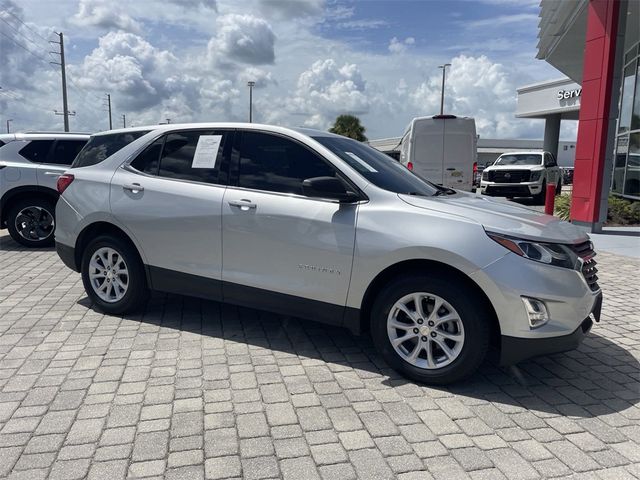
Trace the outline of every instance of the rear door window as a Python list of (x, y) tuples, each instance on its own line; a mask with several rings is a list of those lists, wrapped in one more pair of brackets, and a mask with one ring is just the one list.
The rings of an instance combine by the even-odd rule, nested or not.
[(157, 175), (158, 173), (160, 157), (164, 141), (164, 137), (160, 137), (149, 146), (131, 162), (130, 166), (141, 172), (152, 175)]
[(119, 133), (96, 135), (91, 137), (89, 141), (76, 157), (71, 166), (73, 168), (85, 167), (95, 165), (103, 161), (107, 158), (150, 131), (151, 130), (144, 130), (142, 131), (120, 132)]
[(21, 156), (34, 163), (46, 163), (49, 152), (55, 140), (32, 140), (24, 147), (18, 152)]
[(82, 140), (56, 140), (53, 150), (46, 163), (62, 165), (71, 165), (75, 158), (87, 142)]

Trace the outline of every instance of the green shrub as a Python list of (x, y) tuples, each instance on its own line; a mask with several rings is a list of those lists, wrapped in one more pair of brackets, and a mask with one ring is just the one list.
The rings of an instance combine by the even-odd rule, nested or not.
[(627, 200), (617, 196), (609, 195), (609, 205), (607, 219), (607, 223), (622, 225), (635, 224), (640, 223), (640, 202)]
[(569, 194), (563, 194), (555, 198), (554, 215), (560, 219), (568, 221), (570, 217), (571, 197)]
[[(608, 201), (608, 208), (607, 223), (621, 225), (640, 224), (640, 201), (630, 201), (617, 196), (610, 195)], [(555, 198), (554, 215), (563, 220), (570, 220), (571, 196), (568, 194), (563, 194)]]

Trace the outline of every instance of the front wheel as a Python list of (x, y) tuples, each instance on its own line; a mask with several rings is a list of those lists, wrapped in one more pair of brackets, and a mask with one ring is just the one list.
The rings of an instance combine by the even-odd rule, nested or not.
[(461, 287), (462, 283), (445, 275), (438, 278), (416, 274), (405, 276), (390, 283), (378, 296), (372, 308), (371, 319), (371, 330), (374, 343), (385, 359), (394, 368), (411, 379), (430, 384), (448, 384), (469, 376), (479, 367), (487, 352), (489, 341), (489, 321), (474, 291)]
[(135, 250), (130, 244), (115, 236), (105, 235), (96, 238), (89, 243), (84, 252), (81, 267), (81, 273), (85, 291), (93, 302), (103, 311), (110, 314), (120, 314), (134, 312), (144, 305), (148, 297), (148, 291), (143, 266)]
[(536, 205), (545, 205), (546, 195), (546, 181), (545, 179), (542, 183), (541, 190), (538, 194), (533, 197), (534, 201)]

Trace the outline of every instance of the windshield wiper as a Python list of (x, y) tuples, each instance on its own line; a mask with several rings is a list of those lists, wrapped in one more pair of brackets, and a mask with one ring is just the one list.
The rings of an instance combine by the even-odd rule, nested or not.
[(432, 195), (435, 196), (448, 195), (452, 195), (458, 193), (453, 189), (449, 188), (438, 185), (434, 185), (439, 189)]

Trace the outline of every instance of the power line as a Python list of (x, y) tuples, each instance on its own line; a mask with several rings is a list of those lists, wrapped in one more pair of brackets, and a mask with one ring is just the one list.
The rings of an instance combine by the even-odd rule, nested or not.
[(1, 31), (0, 30), (0, 35), (4, 36), (16, 45), (23, 49), (36, 58), (48, 64), (48, 60), (32, 51), (27, 47), (20, 43), (15, 40), (8, 35)]
[(10, 15), (27, 28), (27, 29), (46, 42), (50, 41), (49, 40), (41, 35), (36, 31), (33, 29), (21, 19), (9, 10), (4, 10), (3, 13), (6, 13)]
[(16, 33), (21, 36), (32, 44), (37, 48), (41, 48), (42, 46), (37, 43), (32, 39), (25, 34), (20, 29), (16, 27), (6, 20), (4, 18), (0, 17), (0, 21), (4, 22), (7, 26), (8, 26)]

